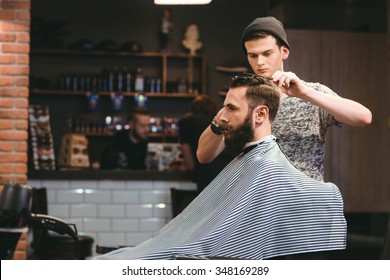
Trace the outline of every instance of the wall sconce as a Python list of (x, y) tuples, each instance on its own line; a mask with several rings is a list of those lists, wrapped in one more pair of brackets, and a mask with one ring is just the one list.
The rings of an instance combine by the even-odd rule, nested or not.
[(154, 0), (154, 4), (159, 5), (203, 5), (208, 4), (213, 0)]

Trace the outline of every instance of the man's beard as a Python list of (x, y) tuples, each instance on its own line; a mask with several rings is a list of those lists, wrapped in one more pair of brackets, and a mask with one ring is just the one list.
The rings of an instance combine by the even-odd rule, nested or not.
[(148, 136), (146, 135), (142, 135), (135, 132), (134, 131), (134, 135), (133, 136), (140, 142), (144, 142), (148, 140)]
[(130, 131), (129, 134), (130, 140), (131, 138), (133, 142), (135, 141), (137, 143), (142, 142), (146, 142), (148, 139), (148, 137), (144, 137), (138, 133), (134, 130), (135, 131)]
[(245, 145), (249, 142), (253, 141), (254, 132), (252, 128), (252, 121), (248, 113), (248, 115), (242, 124), (236, 128), (227, 125), (223, 126), (225, 137), (224, 141), (226, 146), (225, 151), (232, 155), (236, 156), (241, 153)]

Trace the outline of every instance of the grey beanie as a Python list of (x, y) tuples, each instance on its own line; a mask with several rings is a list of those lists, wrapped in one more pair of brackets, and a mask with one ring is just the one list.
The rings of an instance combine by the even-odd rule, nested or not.
[(283, 45), (284, 45), (288, 48), (290, 48), (289, 44), (288, 43), (286, 34), (282, 22), (273, 17), (269, 16), (270, 17), (262, 17), (257, 18), (248, 25), (243, 31), (241, 39), (244, 50), (246, 52), (244, 41), (246, 39), (247, 35), (252, 33), (254, 32), (263, 31), (272, 35), (282, 41)]

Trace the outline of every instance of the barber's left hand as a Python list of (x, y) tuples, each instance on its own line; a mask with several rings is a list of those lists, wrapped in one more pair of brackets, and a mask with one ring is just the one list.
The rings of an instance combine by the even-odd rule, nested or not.
[(285, 72), (277, 70), (272, 76), (272, 80), (275, 85), (280, 87), (284, 93), (291, 97), (297, 97), (301, 98), (305, 95), (305, 91), (306, 87), (302, 81), (295, 73), (291, 72)]

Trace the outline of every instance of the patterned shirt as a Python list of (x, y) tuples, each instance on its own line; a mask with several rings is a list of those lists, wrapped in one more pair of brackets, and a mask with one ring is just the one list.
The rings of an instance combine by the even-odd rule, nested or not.
[[(324, 176), (325, 140), (326, 133), (328, 128), (334, 125), (342, 125), (333, 116), (319, 107), (312, 104), (299, 98), (293, 97), (286, 97), (281, 100), (279, 109), (276, 117), (272, 125), (273, 134), (277, 137), (281, 149), (296, 168), (312, 178), (319, 180), (323, 180)], [(321, 84), (304, 82), (307, 86), (325, 94), (338, 95), (329, 88)]]

